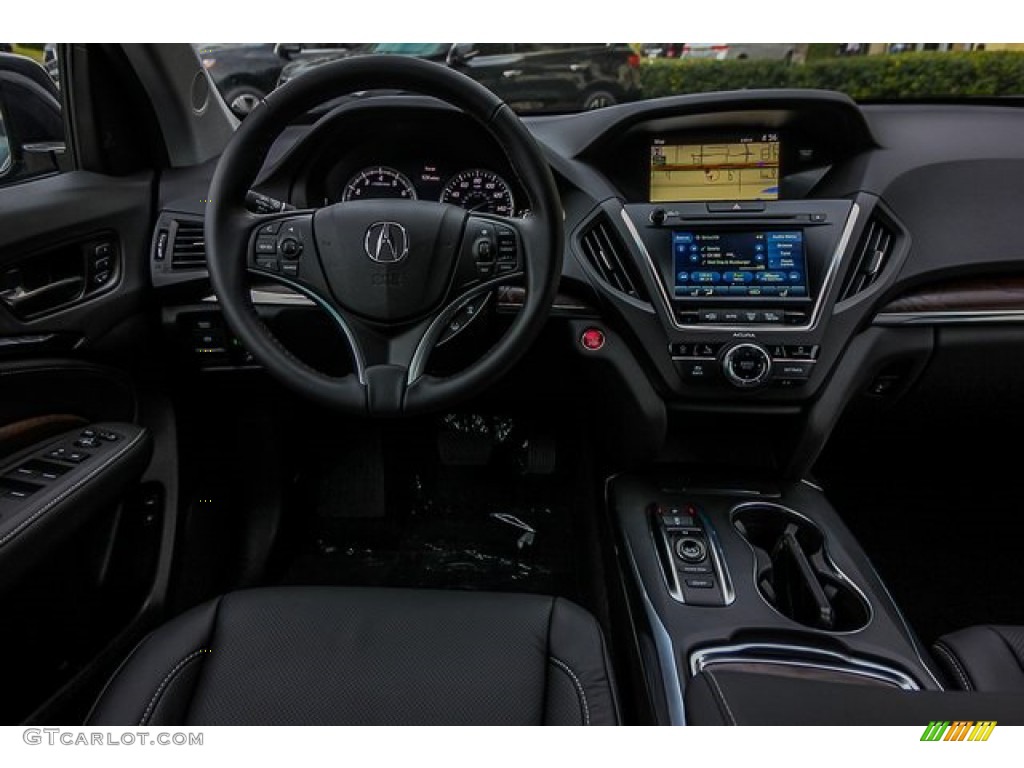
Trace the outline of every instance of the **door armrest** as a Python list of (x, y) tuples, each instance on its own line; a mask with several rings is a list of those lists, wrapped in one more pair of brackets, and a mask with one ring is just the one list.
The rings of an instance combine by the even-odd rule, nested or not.
[(99, 512), (120, 498), (141, 475), (148, 463), (152, 448), (150, 435), (146, 429), (127, 423), (97, 423), (47, 440), (0, 461), (0, 588), (8, 586), (29, 567), (44, 560), (55, 547), (68, 539)]

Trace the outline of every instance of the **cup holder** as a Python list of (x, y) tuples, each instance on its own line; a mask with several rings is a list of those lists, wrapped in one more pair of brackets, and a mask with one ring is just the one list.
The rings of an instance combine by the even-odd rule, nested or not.
[(855, 631), (866, 626), (870, 618), (870, 608), (864, 597), (835, 566), (826, 554), (824, 536), (818, 527), (806, 519), (784, 508), (766, 504), (744, 506), (733, 515), (734, 526), (753, 549), (756, 559), (756, 578), (757, 586), (765, 600), (781, 614), (800, 624), (817, 629), (838, 632)]

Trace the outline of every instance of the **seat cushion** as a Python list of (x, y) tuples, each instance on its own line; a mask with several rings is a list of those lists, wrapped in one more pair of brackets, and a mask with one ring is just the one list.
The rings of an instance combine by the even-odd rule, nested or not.
[(1024, 692), (1024, 627), (1012, 626), (980, 625), (942, 636), (933, 646), (934, 654), (956, 686), (968, 691), (1009, 691)]
[(235, 725), (258, 724), (307, 725), (359, 724), (615, 724), (618, 719), (610, 669), (600, 628), (592, 615), (567, 600), (539, 596), (442, 591), (317, 587), (279, 587), (232, 593), (191, 610), (155, 631), (134, 650), (108, 685), (90, 717), (90, 725)]

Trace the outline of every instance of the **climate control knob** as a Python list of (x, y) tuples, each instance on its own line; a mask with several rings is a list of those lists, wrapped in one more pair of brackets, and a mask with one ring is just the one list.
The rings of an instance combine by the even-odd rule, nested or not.
[(722, 358), (722, 367), (725, 378), (735, 387), (747, 389), (757, 387), (767, 382), (771, 374), (772, 360), (767, 350), (763, 347), (754, 343), (741, 343), (727, 349)]

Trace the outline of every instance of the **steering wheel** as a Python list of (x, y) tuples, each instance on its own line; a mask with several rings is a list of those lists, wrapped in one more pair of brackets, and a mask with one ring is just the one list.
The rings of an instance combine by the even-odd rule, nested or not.
[[(483, 86), (447, 67), (407, 57), (367, 55), (325, 64), (273, 92), (249, 114), (229, 142), (214, 172), (205, 222), (210, 278), (228, 326), (270, 374), (298, 393), (320, 403), (354, 413), (389, 417), (446, 408), (482, 390), (506, 372), (525, 352), (542, 327), (553, 300), (561, 270), (563, 243), (562, 210), (552, 174), (538, 144), (512, 110)], [(259, 216), (248, 211), (244, 200), (276, 138), (290, 122), (318, 105), (353, 92), (392, 88), (433, 97), (456, 107), (480, 123), (502, 147), (530, 200), (530, 215), (515, 219), (475, 213), (440, 202), (384, 199), (344, 202), (318, 209)], [(334, 319), (351, 345), (356, 372), (340, 378), (324, 375), (295, 358), (274, 337), (253, 308), (246, 273), (273, 279), (310, 298)], [(442, 378), (426, 374), (425, 365), (432, 349), (457, 311), (496, 286), (515, 279), (525, 281), (526, 302), (505, 334), (488, 352), (461, 372)]]

